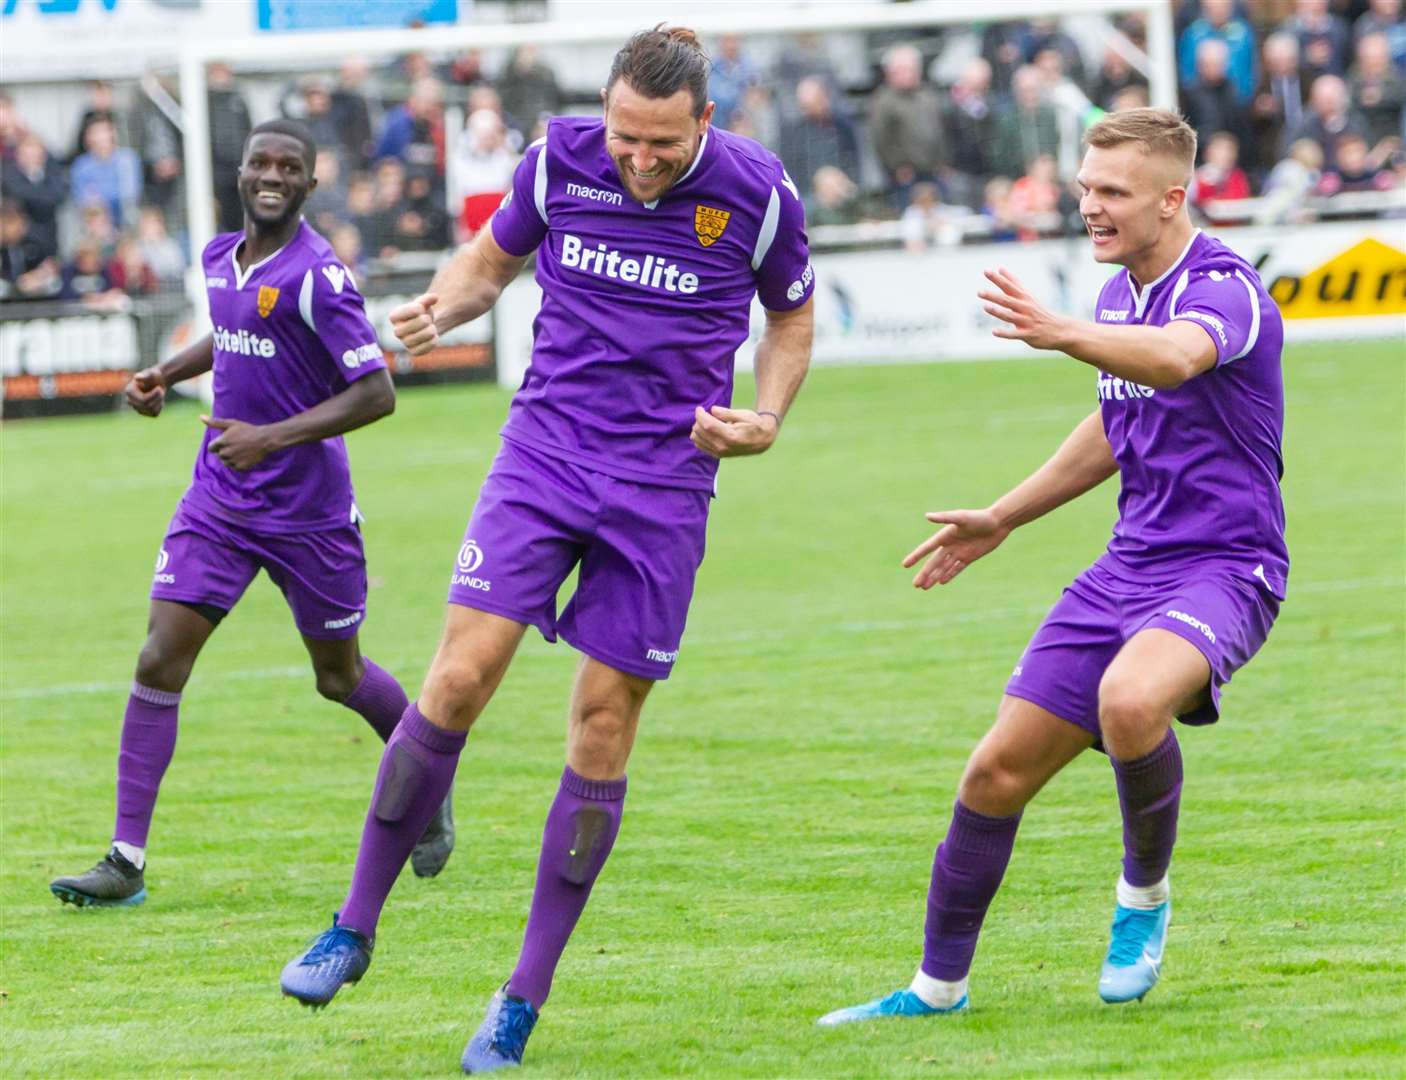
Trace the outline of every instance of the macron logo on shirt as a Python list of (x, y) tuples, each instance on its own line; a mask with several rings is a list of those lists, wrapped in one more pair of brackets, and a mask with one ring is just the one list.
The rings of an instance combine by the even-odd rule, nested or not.
[(566, 193), (571, 196), (589, 200), (617, 205), (622, 205), (622, 194), (569, 182), (566, 185)]
[(272, 358), (276, 353), (276, 344), (272, 338), (259, 336), (244, 329), (232, 331), (216, 324), (213, 333), (214, 346), (224, 352), (251, 357)]
[(666, 262), (661, 258), (649, 253), (640, 261), (602, 243), (587, 248), (581, 239), (573, 234), (564, 233), (560, 261), (561, 266), (595, 275), (672, 293), (695, 294), (699, 287), (699, 277), (691, 272), (681, 272), (677, 264)]

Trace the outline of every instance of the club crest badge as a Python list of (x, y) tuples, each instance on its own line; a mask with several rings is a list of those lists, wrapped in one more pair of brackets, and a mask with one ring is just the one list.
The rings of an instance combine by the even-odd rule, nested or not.
[(270, 286), (260, 286), (257, 296), (257, 306), (258, 312), (261, 317), (267, 318), (272, 311), (278, 299), (280, 292), (279, 288)]
[(723, 235), (730, 218), (731, 212), (698, 204), (695, 208), (695, 235), (702, 247), (709, 247)]

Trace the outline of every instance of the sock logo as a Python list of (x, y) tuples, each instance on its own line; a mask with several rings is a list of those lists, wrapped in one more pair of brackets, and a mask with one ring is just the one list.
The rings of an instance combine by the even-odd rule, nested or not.
[(158, 583), (171, 584), (175, 583), (175, 574), (164, 572), (171, 559), (166, 549), (161, 548), (156, 560), (154, 580)]

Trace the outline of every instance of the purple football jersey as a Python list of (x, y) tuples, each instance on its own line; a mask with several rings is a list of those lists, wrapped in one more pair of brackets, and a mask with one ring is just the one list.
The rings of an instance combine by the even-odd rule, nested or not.
[[(353, 279), (323, 238), (303, 221), (291, 240), (275, 253), (241, 272), (235, 257), (244, 233), (219, 234), (206, 246), (202, 258), (214, 337), (214, 416), (265, 425), (299, 414), (346, 389), (354, 381), (387, 365)], [(233, 470), (207, 449), (220, 431), (207, 429), (185, 500), (201, 511), (260, 532), (286, 533), (343, 526), (354, 518), (353, 496), (347, 450), (340, 436), (276, 451), (248, 471)]]
[(1161, 581), (1201, 564), (1213, 564), (1258, 581), (1276, 597), (1284, 598), (1289, 566), (1280, 480), (1283, 470), (1281, 447), (1284, 409), (1281, 361), (1283, 326), (1281, 315), (1252, 266), (1224, 245), (1198, 230), (1182, 255), (1161, 277), (1138, 290), (1125, 269), (1106, 282), (1097, 301), (1097, 322), (1161, 326), (1177, 320), (1193, 320), (1210, 334), (1218, 354), (1216, 366), (1173, 389), (1153, 389), (1100, 373), (1097, 388), (1104, 428), (1120, 470), (1119, 517), (1107, 552), (1113, 568)]
[(734, 353), (747, 339), (753, 294), (770, 310), (787, 310), (805, 303), (813, 289), (801, 200), (777, 157), (750, 139), (710, 127), (688, 172), (657, 201), (641, 205), (626, 193), (606, 146), (602, 120), (568, 116), (550, 121), (546, 137), (532, 145), (517, 169), (511, 190), (492, 220), (493, 237), (505, 251), (518, 256), (537, 250), (536, 278), (544, 297), (534, 324), (533, 358), (503, 426), (503, 437), (610, 475), (639, 482), (712, 491), (718, 462), (689, 441), (695, 407), (731, 403)]

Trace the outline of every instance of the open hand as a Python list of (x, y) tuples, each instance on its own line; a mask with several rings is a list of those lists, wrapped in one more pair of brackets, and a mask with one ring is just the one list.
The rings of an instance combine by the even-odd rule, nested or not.
[(994, 514), (987, 510), (954, 510), (926, 513), (926, 520), (945, 526), (907, 555), (901, 565), (910, 568), (926, 557), (927, 561), (913, 579), (914, 587), (926, 590), (937, 584), (947, 584), (968, 566), (997, 547), (1009, 535), (1010, 529), (1000, 523)]
[(1021, 340), (1038, 349), (1061, 349), (1067, 337), (1067, 319), (1045, 309), (1017, 280), (1007, 269), (986, 270), (983, 275), (997, 288), (979, 290), (978, 295), (987, 313), (1007, 324), (993, 329), (993, 335), (999, 338)]
[(438, 345), (438, 332), (433, 319), (433, 308), (439, 299), (436, 294), (427, 293), (392, 310), (388, 316), (393, 331), (411, 356), (419, 356), (429, 352)]
[(717, 404), (707, 411), (700, 407), (695, 408), (695, 423), (690, 434), (691, 440), (698, 449), (716, 458), (759, 454), (768, 449), (777, 437), (778, 423), (773, 416), (744, 409), (730, 409)]
[(247, 471), (260, 463), (275, 447), (266, 427), (237, 420), (211, 417), (203, 414), (200, 419), (208, 427), (222, 432), (208, 445), (208, 450), (218, 456), (225, 465), (240, 471)]

